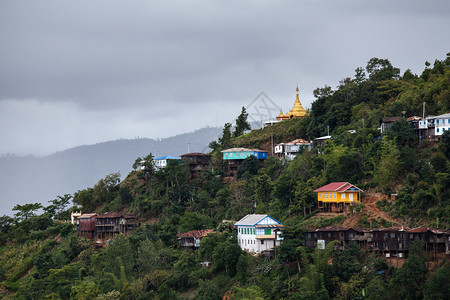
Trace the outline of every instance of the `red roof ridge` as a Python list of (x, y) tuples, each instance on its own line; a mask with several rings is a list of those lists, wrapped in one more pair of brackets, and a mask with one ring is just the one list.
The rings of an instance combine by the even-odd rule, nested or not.
[(178, 238), (180, 238), (193, 237), (197, 239), (202, 238), (208, 234), (214, 232), (214, 229), (203, 229), (201, 230), (193, 230), (183, 233), (179, 233), (177, 234)]

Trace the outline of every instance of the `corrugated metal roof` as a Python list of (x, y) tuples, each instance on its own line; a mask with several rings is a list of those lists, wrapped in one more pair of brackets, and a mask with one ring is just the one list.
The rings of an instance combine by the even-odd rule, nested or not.
[(198, 239), (202, 238), (208, 234), (214, 232), (214, 229), (205, 229), (203, 230), (192, 230), (185, 233), (180, 233), (176, 236), (178, 236), (178, 238), (183, 238), (192, 237), (196, 239)]
[(320, 228), (314, 230), (310, 230), (310, 232), (320, 232), (325, 231), (323, 232), (334, 231), (344, 231), (353, 230), (359, 232), (365, 232), (360, 228), (356, 228), (350, 227), (348, 228), (339, 226), (331, 225), (332, 226), (328, 226)]
[(135, 216), (126, 214), (122, 214), (115, 212), (106, 212), (108, 213), (104, 213), (97, 216), (97, 218), (118, 218), (123, 217), (127, 219), (131, 219), (136, 217)]
[[(249, 214), (242, 218), (242, 219), (233, 225), (237, 226), (253, 226), (264, 219), (264, 218), (268, 217), (273, 220), (277, 223), (282, 225), (283, 227), (283, 224), (270, 216), (271, 215), (263, 214)], [(261, 224), (261, 227), (269, 227), (272, 225), (276, 225), (274, 224)]]
[(182, 157), (199, 157), (197, 156), (206, 157), (210, 157), (210, 155), (208, 154), (201, 153), (195, 152), (197, 153), (189, 153), (181, 155), (179, 156)]
[(394, 122), (402, 118), (400, 117), (387, 117), (385, 118), (381, 118), (381, 122), (384, 123), (389, 123)]
[(87, 218), (95, 216), (97, 216), (97, 214), (95, 213), (85, 213), (87, 214), (83, 214), (78, 217), (79, 218)]
[(281, 224), (262, 224), (260, 225), (255, 225), (256, 228), (282, 228), (285, 226)]
[(296, 139), (287, 143), (286, 144), (286, 145), (299, 144), (308, 144), (309, 146), (310, 142), (303, 139)]
[(228, 149), (221, 151), (222, 153), (225, 152), (248, 152), (246, 151), (255, 152), (269, 152), (267, 151), (266, 151), (258, 149), (241, 148), (231, 148), (229, 149)]
[(173, 159), (179, 160), (182, 158), (168, 155), (165, 156), (159, 157), (152, 159), (154, 160), (158, 160)]
[(359, 191), (363, 192), (364, 191), (354, 185), (351, 184), (347, 182), (332, 182), (313, 191), (316, 192), (328, 192), (332, 191), (337, 192), (344, 192), (348, 190), (353, 188)]
[(260, 221), (267, 216), (269, 215), (265, 214), (248, 214), (240, 220), (234, 224), (235, 226), (242, 225), (246, 226), (244, 225), (250, 226), (254, 225)]
[(372, 230), (373, 231), (381, 231), (386, 232), (403, 231), (408, 231), (409, 229), (408, 227), (402, 226), (390, 226), (392, 227), (384, 228), (380, 228)]

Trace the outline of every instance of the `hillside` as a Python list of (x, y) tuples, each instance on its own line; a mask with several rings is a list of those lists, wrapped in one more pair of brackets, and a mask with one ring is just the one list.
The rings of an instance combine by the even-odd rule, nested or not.
[[(430, 115), (449, 111), (450, 53), (445, 60), (438, 60), (419, 75), (406, 71), (402, 74), (386, 60), (374, 58), (352, 78), (344, 79), (335, 91), (328, 87), (314, 90), (316, 98), (308, 117), (284, 121), (274, 126), (241, 134), (229, 124), (224, 125), (220, 139), (213, 136), (211, 164), (196, 173), (191, 173), (187, 164), (170, 163), (165, 167), (155, 171), (151, 156), (146, 157), (142, 169), (129, 172), (124, 180), (114, 174), (105, 176), (89, 187), (72, 192), (75, 208), (69, 205), (70, 196), (57, 198), (48, 204), (30, 204), (20, 206), (15, 217), (0, 217), (0, 296), (13, 299), (226, 299), (444, 299), (448, 296), (450, 267), (445, 250), (450, 224), (450, 129), (435, 140), (419, 139), (407, 118), (418, 114), (423, 100), (427, 101)], [(270, 150), (273, 144), (299, 138), (310, 140), (323, 135), (328, 128), (333, 138), (323, 145), (300, 151), (290, 163), (273, 157), (260, 161), (251, 156), (243, 160), (233, 180), (224, 180), (225, 163), (219, 151), (238, 146)], [(95, 240), (82, 237), (67, 221), (72, 210), (81, 210), (85, 213), (111, 213), (96, 219), (108, 220), (113, 214), (137, 220), (137, 228), (103, 242), (106, 247), (99, 247)], [(261, 256), (242, 250), (242, 245), (266, 244), (278, 234), (267, 230), (262, 237), (247, 228), (238, 234), (231, 225), (248, 214), (269, 215), (283, 224), (281, 245)], [(334, 182), (361, 189), (362, 202), (354, 201), (340, 213), (320, 212), (318, 205), (318, 194), (314, 190)], [(330, 233), (321, 237), (330, 239), (324, 249), (310, 245), (312, 231), (329, 225), (340, 225), (365, 229), (358, 237), (346, 243)], [(406, 234), (395, 232), (380, 234), (396, 247), (387, 256), (383, 247), (374, 243), (376, 229), (383, 229), (394, 225), (415, 228)], [(204, 228), (217, 231), (202, 238), (199, 250), (181, 249), (179, 236), (192, 230), (198, 235)], [(380, 118), (401, 115), (382, 135), (378, 129)], [(420, 234), (424, 229), (439, 237), (428, 243)], [(103, 156), (100, 151), (89, 163), (102, 162)], [(123, 154), (136, 146), (116, 151)], [(71, 152), (54, 155), (63, 158)], [(244, 110), (237, 119), (245, 119)], [(90, 215), (85, 222), (94, 222)], [(366, 235), (372, 235), (369, 244)]]

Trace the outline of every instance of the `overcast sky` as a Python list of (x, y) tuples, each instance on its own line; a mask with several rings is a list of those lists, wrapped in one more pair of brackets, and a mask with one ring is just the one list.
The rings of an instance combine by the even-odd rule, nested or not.
[(222, 127), (225, 122), (231, 122), (262, 90), (285, 111), (293, 106), (297, 83), (300, 90), (300, 99), (306, 108), (311, 107), (313, 89), (327, 85), (335, 88), (344, 77), (353, 77), (356, 67), (364, 67), (371, 57), (386, 58), (403, 73), (408, 67), (420, 75), (426, 62), (444, 58), (450, 50), (450, 1), (360, 1), (262, 1), (225, 0), (207, 1), (58, 1), (42, 1), (0, 0), (0, 154), (6, 153), (44, 155), (79, 145), (117, 139), (138, 137), (159, 138), (196, 130), (207, 125)]

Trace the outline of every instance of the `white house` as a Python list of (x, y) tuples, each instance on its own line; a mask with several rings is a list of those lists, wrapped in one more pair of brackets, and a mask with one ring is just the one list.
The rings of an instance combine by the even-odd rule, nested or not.
[(282, 239), (280, 236), (280, 232), (284, 227), (282, 223), (268, 215), (262, 214), (249, 214), (233, 225), (237, 226), (238, 233), (237, 237), (239, 246), (246, 251), (256, 253), (260, 253), (265, 250), (271, 249), (279, 245)]
[(169, 161), (171, 161), (177, 164), (179, 164), (181, 163), (181, 159), (180, 157), (168, 156), (164, 156), (162, 157), (158, 157), (153, 159), (153, 162), (156, 170), (158, 170), (162, 168), (164, 168), (168, 165)]
[(450, 129), (450, 113), (448, 113), (446, 114), (440, 115), (435, 117), (435, 122), (434, 120), (435, 127), (435, 131), (434, 135), (437, 136), (441, 136), (445, 131)]
[(275, 153), (279, 159), (285, 158), (286, 160), (290, 161), (294, 159), (297, 154), (300, 150), (308, 148), (309, 150), (312, 146), (312, 143), (302, 139), (297, 139), (290, 142), (277, 144), (275, 147)]

